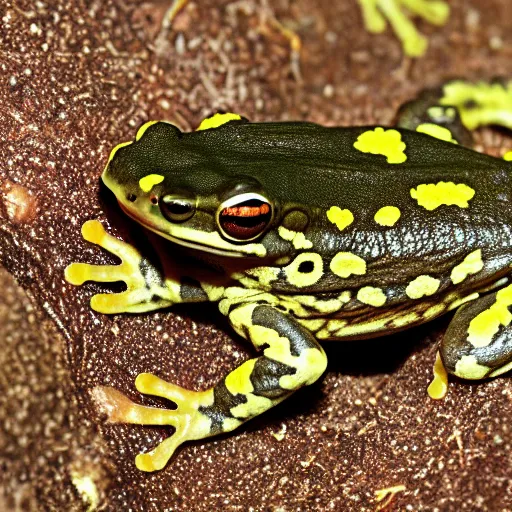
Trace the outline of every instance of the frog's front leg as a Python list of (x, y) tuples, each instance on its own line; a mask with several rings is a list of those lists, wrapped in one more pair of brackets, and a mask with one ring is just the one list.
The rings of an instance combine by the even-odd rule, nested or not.
[(153, 425), (173, 425), (176, 430), (172, 436), (165, 440), (149, 453), (139, 454), (136, 459), (136, 466), (143, 471), (153, 471), (163, 468), (178, 446), (187, 440), (201, 439), (233, 430), (246, 421), (262, 413), (282, 401), (302, 386), (315, 382), (324, 372), (327, 362), (325, 354), (311, 333), (291, 318), (269, 304), (247, 303), (235, 307), (227, 313), (230, 321), (237, 332), (251, 341), (256, 348), (263, 351), (261, 356), (246, 361), (228, 374), (214, 387), (202, 392), (190, 391), (166, 382), (150, 374), (140, 374), (136, 380), (136, 387), (140, 392), (166, 398), (176, 403), (177, 410), (167, 410), (140, 406), (132, 402), (119, 392), (110, 388), (101, 388), (99, 398), (111, 421)]
[[(512, 368), (512, 314), (510, 310), (512, 306), (512, 284), (494, 293), (490, 294), (461, 307), (454, 316), (444, 336), (440, 349), (442, 363), (448, 372), (464, 379), (475, 380), (498, 376)], [(434, 393), (434, 398), (441, 398)]]
[(108, 234), (99, 221), (92, 220), (85, 223), (82, 228), (82, 234), (85, 240), (97, 244), (121, 259), (121, 265), (94, 265), (83, 263), (72, 263), (65, 269), (65, 279), (73, 285), (80, 285), (87, 281), (108, 282), (123, 281), (128, 289), (119, 293), (97, 294), (91, 298), (91, 307), (98, 312), (109, 314), (125, 312), (135, 313), (144, 312), (166, 307), (179, 302), (196, 302), (209, 300), (199, 283), (184, 282), (177, 268), (172, 276), (167, 269), (165, 275), (162, 270), (145, 258), (132, 246)]

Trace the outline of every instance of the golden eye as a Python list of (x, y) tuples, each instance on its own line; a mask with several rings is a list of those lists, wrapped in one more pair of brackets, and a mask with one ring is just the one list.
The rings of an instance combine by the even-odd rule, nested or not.
[(196, 200), (190, 198), (174, 196), (175, 195), (166, 195), (159, 202), (161, 212), (170, 222), (183, 222), (191, 218), (194, 214), (196, 210)]
[(271, 203), (264, 196), (254, 193), (244, 193), (230, 198), (222, 203), (217, 212), (217, 221), (220, 231), (226, 238), (237, 241), (249, 241), (255, 239), (265, 231), (271, 222), (273, 214), (273, 208)]

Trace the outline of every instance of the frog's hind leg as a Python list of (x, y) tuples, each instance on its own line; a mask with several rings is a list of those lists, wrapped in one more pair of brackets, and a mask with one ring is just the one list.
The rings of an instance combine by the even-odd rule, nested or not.
[(210, 420), (205, 416), (198, 414), (198, 408), (212, 404), (213, 394), (212, 390), (200, 392), (185, 389), (167, 382), (151, 374), (144, 373), (138, 375), (135, 381), (136, 388), (139, 392), (168, 399), (178, 404), (176, 410), (144, 406), (134, 403), (122, 393), (111, 387), (105, 386), (97, 386), (93, 392), (93, 398), (101, 411), (107, 414), (109, 421), (113, 423), (126, 423), (144, 425), (169, 425), (175, 428), (174, 433), (149, 452), (139, 454), (135, 460), (136, 466), (143, 471), (154, 471), (163, 468), (178, 446), (188, 440), (200, 439), (208, 436), (210, 431)]
[(437, 89), (427, 90), (421, 93), (417, 100), (405, 104), (398, 113), (398, 126), (412, 130), (423, 131), (435, 137), (437, 133), (435, 127), (430, 134), (428, 124), (438, 125), (450, 131), (454, 140), (459, 143), (467, 146), (471, 145), (471, 137), (469, 132), (481, 126), (488, 125), (502, 126), (508, 129), (512, 129), (512, 80), (496, 79), (489, 82), (481, 82), (473, 83), (463, 80), (450, 80)]
[(450, 373), (464, 379), (475, 380), (498, 376), (512, 368), (512, 312), (512, 284), (494, 293), (490, 294), (461, 307), (454, 316), (444, 336), (440, 349), (440, 355), (445, 369)]
[(145, 407), (135, 404), (120, 393), (110, 388), (101, 388), (99, 398), (108, 414), (111, 421), (144, 424), (168, 424), (175, 427), (176, 432), (150, 452), (137, 455), (136, 466), (143, 471), (153, 471), (163, 468), (178, 446), (186, 441), (204, 438), (233, 430), (246, 421), (262, 413), (279, 403), (301, 387), (315, 382), (324, 372), (327, 362), (325, 354), (311, 333), (291, 317), (270, 305), (255, 303), (231, 305), (225, 312), (237, 332), (251, 341), (256, 348), (263, 352), (260, 356), (246, 361), (226, 375), (213, 387), (204, 391), (191, 391), (169, 383), (151, 374), (140, 374), (136, 380), (136, 387), (140, 392), (166, 398), (175, 403), (178, 409), (168, 411)]
[(473, 139), (471, 133), (464, 125), (457, 109), (455, 106), (445, 106), (440, 104), (440, 90), (424, 90), (417, 99), (406, 103), (400, 107), (397, 116), (397, 126), (403, 128), (424, 133), (443, 140), (455, 142), (468, 147), (473, 146)]

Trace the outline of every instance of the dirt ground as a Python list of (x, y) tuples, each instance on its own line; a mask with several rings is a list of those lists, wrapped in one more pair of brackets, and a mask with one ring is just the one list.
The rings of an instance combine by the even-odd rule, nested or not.
[[(258, 0), (190, 2), (165, 38), (158, 34), (168, 1), (76, 0), (3, 0), (0, 6), (0, 285), (0, 510), (241, 511), (376, 511), (376, 490), (401, 486), (386, 510), (512, 511), (511, 449), (512, 385), (509, 376), (476, 385), (453, 380), (446, 400), (434, 402), (426, 394), (437, 345), (450, 318), (446, 317), (395, 336), (369, 341), (327, 344), (329, 366), (324, 379), (229, 436), (185, 445), (162, 472), (143, 474), (134, 467), (133, 458), (170, 434), (172, 429), (107, 424), (95, 407), (89, 391), (99, 384), (115, 386), (142, 404), (164, 404), (138, 394), (132, 384), (137, 373), (150, 371), (185, 388), (206, 389), (250, 355), (250, 349), (237, 337), (214, 307), (182, 307), (150, 314), (106, 316), (93, 312), (87, 305), (92, 294), (105, 288), (94, 283), (77, 289), (64, 282), (63, 270), (71, 261), (113, 262), (110, 256), (80, 239), (80, 226), (88, 219), (100, 219), (111, 232), (129, 241), (132, 225), (123, 220), (99, 186), (99, 176), (111, 148), (120, 141), (132, 139), (138, 126), (149, 119), (168, 119), (186, 130), (195, 128), (203, 117), (218, 110), (237, 111), (252, 120), (303, 119), (330, 125), (392, 123), (397, 106), (427, 86), (434, 86), (451, 77), (480, 79), (512, 75), (512, 4), (507, 0), (451, 0), (452, 14), (447, 25), (440, 28), (417, 22), (431, 42), (426, 56), (417, 60), (406, 58), (391, 31), (372, 36), (364, 31), (356, 0), (278, 1), (266, 4)], [(301, 82), (291, 74), (287, 42), (270, 24), (272, 14), (302, 38)], [(488, 129), (477, 133), (478, 149), (499, 156), (512, 145), (509, 133)]]

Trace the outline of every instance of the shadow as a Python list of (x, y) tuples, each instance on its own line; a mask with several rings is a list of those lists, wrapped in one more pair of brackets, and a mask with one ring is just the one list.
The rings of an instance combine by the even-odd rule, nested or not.
[(328, 358), (328, 371), (338, 372), (349, 375), (369, 375), (395, 372), (419, 347), (432, 343), (438, 336), (438, 332), (443, 332), (453, 315), (446, 315), (428, 323), (399, 332), (371, 339), (327, 341), (322, 344)]

